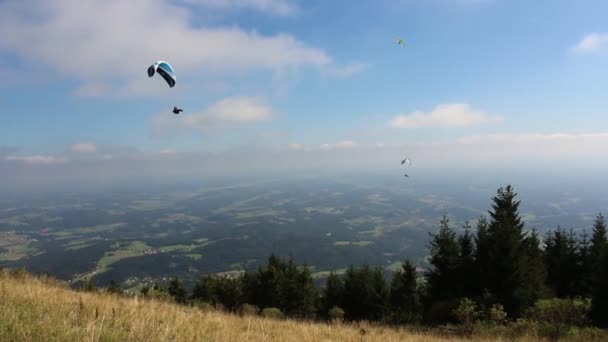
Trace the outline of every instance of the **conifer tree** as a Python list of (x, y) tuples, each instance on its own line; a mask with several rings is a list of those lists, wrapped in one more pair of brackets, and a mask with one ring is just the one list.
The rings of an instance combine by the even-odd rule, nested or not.
[(344, 283), (341, 277), (335, 273), (331, 272), (326, 280), (326, 285), (323, 291), (322, 298), (322, 307), (323, 315), (325, 315), (334, 307), (338, 307), (343, 308)]
[(598, 268), (594, 269), (597, 275), (593, 288), (593, 292), (592, 305), (590, 315), (594, 325), (601, 328), (608, 328), (608, 253), (603, 253), (602, 258), (598, 264)]
[(476, 229), (474, 258), (475, 266), (475, 274), (473, 277), (476, 290), (475, 292), (477, 296), (481, 296), (489, 290), (489, 282), (487, 276), (492, 268), (490, 261), (490, 239), (488, 231), (489, 224), (486, 218), (483, 215), (478, 218)]
[(590, 243), (587, 232), (583, 232), (580, 239), (577, 244), (577, 251), (580, 274), (578, 276), (577, 287), (578, 291), (578, 295), (585, 298), (591, 298), (593, 294), (592, 289), (591, 279), (594, 273), (592, 262), (590, 255)]
[(588, 275), (589, 281), (593, 287), (596, 287), (596, 283), (599, 279), (597, 270), (600, 269), (603, 260), (603, 256), (608, 248), (608, 244), (607, 229), (605, 219), (601, 213), (596, 218), (594, 224), (591, 237), (589, 254), (591, 266), (591, 273)]
[(477, 289), (475, 263), (474, 255), (475, 253), (475, 249), (473, 236), (470, 231), (471, 227), (467, 220), (463, 227), (464, 233), (458, 237), (459, 252), (458, 269), (456, 274), (457, 280), (456, 280), (459, 285), (459, 291), (458, 296), (471, 297), (477, 294)]
[[(544, 261), (544, 254), (541, 248), (539, 236), (535, 228), (531, 231), (527, 233), (523, 241), (524, 251), (523, 277), (524, 281), (521, 285), (523, 296), (521, 298), (523, 302), (522, 309), (533, 306), (538, 299), (546, 297), (548, 292), (546, 286), (546, 277), (547, 273)], [(576, 258), (572, 261), (576, 262)]]
[(578, 287), (581, 270), (579, 260), (579, 254), (577, 248), (577, 242), (573, 232), (568, 233), (559, 227), (558, 229), (548, 234), (545, 243), (545, 261), (547, 273), (547, 285), (551, 290), (553, 295), (561, 298), (572, 297), (576, 296), (579, 292)]
[(108, 291), (106, 292), (118, 294), (122, 293), (122, 291), (120, 287), (116, 281), (112, 280), (111, 280), (106, 290)]
[(416, 268), (409, 260), (405, 260), (401, 269), (395, 273), (391, 282), (389, 301), (393, 320), (397, 323), (409, 323), (418, 322), (421, 318), (421, 300), (417, 286)]
[(386, 313), (388, 302), (389, 289), (383, 276), (383, 269), (380, 267), (371, 267), (366, 264), (357, 269), (351, 266), (347, 271), (344, 280), (343, 304), (346, 318), (349, 320), (369, 320), (378, 321), (382, 319)]
[(180, 281), (178, 277), (173, 277), (170, 282), (167, 291), (169, 295), (170, 295), (174, 298), (176, 302), (181, 303), (186, 303), (187, 299), (187, 291), (184, 286), (182, 282)]
[(488, 236), (488, 258), (484, 262), (488, 289), (498, 300), (504, 306), (505, 310), (510, 317), (519, 317), (527, 307), (535, 301), (537, 294), (529, 291), (528, 277), (532, 275), (531, 270), (535, 268), (531, 265), (530, 255), (534, 253), (533, 242), (529, 239), (526, 243), (526, 235), (524, 231), (524, 225), (520, 218), (518, 210), (520, 201), (515, 200), (516, 194), (511, 186), (498, 188), (497, 194), (493, 199), (492, 210), (489, 212), (491, 219), (487, 232)]
[(440, 223), (441, 225), (438, 233), (431, 234), (430, 251), (430, 263), (433, 267), (425, 273), (427, 288), (427, 300), (432, 302), (458, 298), (459, 294), (459, 289), (456, 281), (458, 278), (460, 252), (455, 233), (449, 225), (449, 219), (444, 215)]

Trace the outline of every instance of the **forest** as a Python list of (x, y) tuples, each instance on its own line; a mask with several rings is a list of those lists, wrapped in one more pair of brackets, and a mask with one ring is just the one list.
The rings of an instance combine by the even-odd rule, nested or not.
[[(596, 216), (591, 235), (558, 228), (541, 237), (535, 229), (527, 230), (518, 211), (520, 203), (511, 185), (499, 188), (492, 200), (489, 217), (480, 216), (474, 229), (467, 222), (459, 235), (445, 215), (436, 232), (430, 233), (429, 260), (432, 268), (418, 273), (416, 267), (409, 259), (403, 261), (400, 269), (388, 280), (382, 267), (365, 264), (348, 268), (344, 274), (331, 273), (321, 288), (315, 287), (309, 268), (294, 261), (271, 255), (266, 265), (236, 276), (204, 275), (189, 294), (179, 278), (174, 277), (166, 288), (158, 285), (141, 289), (142, 296), (165, 298), (184, 304), (215, 308), (234, 313), (247, 312), (306, 320), (366, 321), (392, 325), (434, 326), (440, 324), (452, 324), (472, 328), (474, 324), (508, 325), (542, 324), (551, 333), (561, 334), (573, 327), (608, 327), (608, 294), (602, 290), (608, 288), (608, 244), (605, 219), (601, 213)], [(89, 281), (82, 284), (82, 290), (94, 290), (94, 285)], [(111, 292), (122, 292), (113, 281), (107, 289)]]

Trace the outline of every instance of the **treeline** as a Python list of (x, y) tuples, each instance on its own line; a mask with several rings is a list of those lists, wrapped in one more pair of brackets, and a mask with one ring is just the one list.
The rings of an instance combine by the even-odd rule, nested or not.
[(437, 232), (431, 234), (429, 249), (431, 269), (419, 275), (413, 262), (405, 260), (389, 282), (385, 279), (383, 267), (366, 265), (348, 268), (344, 274), (330, 273), (322, 290), (315, 287), (308, 267), (271, 255), (266, 265), (236, 277), (204, 276), (196, 284), (192, 292), (188, 293), (179, 279), (173, 278), (168, 287), (143, 288), (142, 293), (148, 296), (166, 296), (174, 298), (177, 302), (211, 306), (232, 312), (248, 312), (305, 319), (347, 320), (352, 321), (366, 320), (394, 324), (430, 324), (457, 322), (468, 324), (479, 320), (500, 323), (530, 317), (557, 320), (565, 324), (586, 325), (591, 320), (597, 327), (608, 327), (608, 244), (605, 219), (600, 213), (595, 220), (591, 236), (558, 228), (541, 237), (535, 229), (527, 230), (519, 214), (519, 202), (511, 186), (500, 187), (492, 200), (489, 217), (481, 216), (473, 228), (466, 222), (460, 234), (452, 227), (448, 218), (444, 216)]

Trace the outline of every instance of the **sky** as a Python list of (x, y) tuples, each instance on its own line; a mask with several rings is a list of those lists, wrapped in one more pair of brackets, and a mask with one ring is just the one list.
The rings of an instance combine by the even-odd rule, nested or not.
[[(34, 184), (82, 181), (221, 175), (229, 173), (347, 170), (387, 170), (401, 175), (400, 159), (407, 154), (412, 160), (410, 174), (458, 170), (534, 170), (601, 171), (608, 167), (608, 38), (608, 2), (601, 0), (219, 0), (0, 0), (0, 184)], [(176, 71), (177, 83), (172, 89), (157, 75), (149, 79), (145, 70), (158, 59), (168, 61)], [(185, 110), (177, 116), (170, 112), (174, 105)], [(395, 38), (403, 38), (405, 46), (398, 45)]]

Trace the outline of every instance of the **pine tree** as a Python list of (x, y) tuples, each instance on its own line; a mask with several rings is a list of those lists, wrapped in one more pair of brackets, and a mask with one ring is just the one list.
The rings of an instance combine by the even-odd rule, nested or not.
[(488, 255), (484, 268), (486, 272), (487, 286), (490, 291), (504, 306), (505, 310), (510, 317), (519, 317), (525, 309), (535, 301), (537, 294), (530, 292), (526, 284), (533, 268), (529, 255), (533, 252), (530, 247), (532, 244), (529, 240), (526, 246), (526, 236), (523, 223), (518, 212), (520, 201), (515, 200), (516, 194), (511, 186), (498, 188), (497, 194), (493, 199), (492, 209), (489, 213), (491, 218), (487, 233), (489, 242)]
[(350, 320), (367, 320), (378, 321), (384, 318), (388, 303), (389, 290), (383, 275), (383, 269), (380, 267), (373, 268), (368, 265), (364, 265), (357, 269), (351, 267), (347, 270), (344, 281), (343, 304), (346, 318)]
[(184, 286), (182, 282), (180, 281), (178, 277), (174, 277), (170, 282), (167, 291), (178, 303), (186, 303), (187, 299), (187, 291)]
[(323, 315), (327, 315), (329, 311), (334, 307), (338, 307), (343, 308), (344, 283), (341, 277), (335, 273), (331, 272), (326, 280), (326, 285), (324, 291), (323, 289), (322, 302), (323, 302), (322, 307)]
[(470, 232), (471, 228), (467, 220), (463, 226), (464, 232), (461, 236), (458, 237), (459, 253), (457, 277), (457, 282), (460, 288), (458, 296), (471, 297), (477, 294), (477, 289), (475, 263), (474, 255), (475, 253), (475, 249), (473, 236)]
[(608, 253), (604, 253), (602, 258), (598, 264), (598, 268), (595, 269), (597, 276), (593, 288), (593, 292), (592, 305), (590, 315), (594, 325), (601, 328), (608, 328), (608, 291), (605, 289), (608, 289)]
[(490, 261), (490, 247), (491, 243), (488, 231), (489, 227), (489, 224), (485, 216), (480, 216), (478, 220), (476, 228), (474, 261), (475, 263), (475, 274), (472, 278), (474, 279), (475, 290), (476, 296), (481, 296), (487, 292), (490, 286), (487, 276), (492, 268)]
[(307, 266), (298, 266), (290, 259), (285, 270), (280, 287), (280, 292), (282, 301), (280, 307), (283, 313), (291, 317), (304, 318), (309, 318), (313, 316), (316, 309), (317, 291), (314, 285), (310, 271)]
[(122, 293), (122, 291), (120, 287), (116, 281), (112, 280), (111, 280), (106, 290), (107, 292), (112, 293), (118, 294)]
[(553, 295), (561, 298), (574, 297), (579, 293), (578, 286), (580, 282), (578, 281), (581, 272), (577, 247), (577, 242), (573, 232), (568, 233), (559, 227), (556, 231), (549, 233), (545, 242), (545, 262), (547, 273), (547, 284), (552, 291)]
[(449, 219), (444, 215), (440, 223), (441, 225), (438, 234), (431, 234), (430, 251), (430, 264), (434, 267), (425, 273), (427, 288), (427, 300), (431, 302), (453, 299), (459, 297), (459, 290), (455, 281), (458, 279), (459, 263), (459, 257), (460, 253), (458, 244), (455, 233), (449, 225)]
[(594, 271), (590, 255), (590, 243), (587, 232), (583, 232), (579, 241), (578, 242), (577, 251), (580, 274), (578, 276), (578, 282), (577, 287), (578, 291), (578, 295), (585, 298), (591, 298), (593, 294), (591, 279), (594, 273)]
[[(534, 227), (532, 231), (528, 232), (525, 237), (523, 243), (525, 258), (523, 266), (523, 278), (524, 280), (521, 286), (520, 294), (522, 292), (523, 308), (533, 306), (538, 299), (546, 297), (548, 292), (545, 285), (547, 273), (544, 261), (544, 254), (540, 246), (540, 240), (538, 236), (538, 233)], [(576, 263), (576, 258), (572, 260)]]
[(593, 227), (589, 253), (592, 273), (588, 275), (592, 287), (596, 287), (596, 283), (600, 279), (596, 270), (600, 269), (603, 260), (603, 256), (608, 248), (608, 242), (606, 222), (601, 212), (596, 218)]
[(394, 275), (391, 283), (389, 300), (393, 319), (396, 323), (409, 323), (418, 322), (421, 318), (421, 311), (422, 311), (420, 295), (417, 286), (416, 268), (408, 259), (402, 265), (402, 269), (398, 270)]

